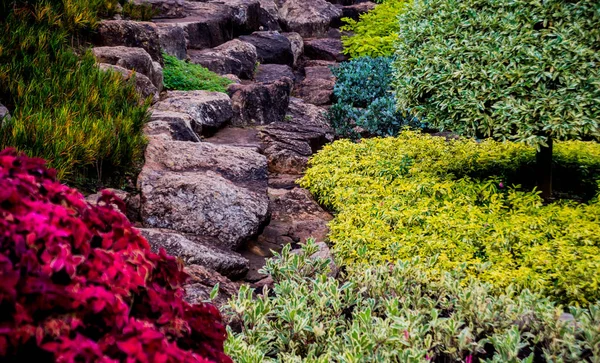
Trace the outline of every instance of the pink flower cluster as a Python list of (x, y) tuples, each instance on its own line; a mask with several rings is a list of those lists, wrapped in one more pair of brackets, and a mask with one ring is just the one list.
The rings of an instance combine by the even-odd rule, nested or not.
[(210, 304), (191, 305), (183, 300), (184, 292), (181, 287), (187, 277), (180, 262), (161, 250), (159, 254), (151, 252), (148, 243), (112, 205), (122, 206), (123, 202), (110, 193), (103, 193), (98, 206), (88, 205), (80, 193), (57, 182), (54, 170), (46, 168), (44, 160), (26, 157), (8, 148), (0, 153), (0, 361), (37, 362), (55, 361), (64, 362), (232, 362), (222, 351), (226, 334), (219, 311)]

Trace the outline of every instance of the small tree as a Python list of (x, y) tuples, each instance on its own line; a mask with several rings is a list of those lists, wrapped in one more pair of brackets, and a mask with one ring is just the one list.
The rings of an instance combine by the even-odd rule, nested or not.
[(600, 6), (597, 0), (416, 0), (415, 4), (399, 17), (400, 27), (395, 66), (395, 84), (399, 107), (421, 117), (433, 127), (466, 135), (524, 142), (537, 147), (538, 185), (545, 199), (552, 193), (552, 140), (598, 137), (600, 131)]

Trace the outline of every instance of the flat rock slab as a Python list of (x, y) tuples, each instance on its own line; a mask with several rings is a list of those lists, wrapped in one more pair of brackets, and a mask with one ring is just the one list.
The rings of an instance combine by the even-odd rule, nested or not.
[(220, 145), (227, 145), (239, 147), (245, 147), (250, 148), (259, 153), (261, 143), (258, 130), (254, 128), (227, 127), (218, 131), (216, 134), (211, 137), (206, 139), (205, 142)]
[(249, 148), (220, 145), (203, 142), (198, 143), (174, 141), (165, 135), (149, 136), (149, 144), (146, 151), (146, 162), (138, 178), (138, 187), (141, 191), (141, 218), (146, 227), (167, 229), (190, 235), (211, 237), (219, 241), (220, 248), (235, 250), (251, 237), (257, 234), (269, 217), (269, 209), (267, 191), (267, 163), (266, 158)]
[(260, 135), (263, 145), (263, 152), (269, 163), (269, 170), (274, 173), (289, 174), (302, 174), (305, 169), (309, 157), (316, 152), (326, 144), (333, 141), (335, 134), (325, 118), (324, 110), (316, 106), (306, 103), (299, 99), (291, 98), (286, 120), (261, 127)]
[(217, 92), (201, 91), (168, 91), (165, 98), (154, 106), (154, 110), (175, 112), (187, 114), (192, 118), (192, 129), (199, 135), (210, 135), (230, 121), (233, 114), (230, 97), (226, 94)]
[(179, 112), (167, 111), (153, 110), (151, 114), (150, 120), (145, 126), (144, 130), (145, 134), (149, 136), (163, 134), (168, 135), (173, 140), (182, 141), (199, 142), (200, 138), (194, 131), (192, 127), (193, 119), (187, 114)]
[(200, 265), (211, 269), (225, 276), (233, 279), (243, 277), (249, 270), (248, 260), (235, 252), (221, 249), (216, 246), (219, 243), (212, 238), (184, 235), (168, 230), (139, 228), (142, 234), (148, 241), (153, 251), (158, 252), (161, 248), (165, 249), (168, 254), (180, 258), (187, 265)]

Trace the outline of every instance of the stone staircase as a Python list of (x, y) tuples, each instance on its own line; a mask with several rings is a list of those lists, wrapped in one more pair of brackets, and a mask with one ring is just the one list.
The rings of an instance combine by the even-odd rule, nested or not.
[[(374, 7), (374, 3), (345, 1), (339, 4), (318, 0), (211, 0), (202, 2), (178, 0), (136, 0), (136, 3), (150, 3), (159, 13), (151, 23), (116, 19), (103, 21), (99, 27), (94, 52), (102, 68), (116, 70), (128, 78), (135, 69), (137, 89), (145, 96), (154, 95), (152, 115), (145, 129), (149, 142), (145, 156), (145, 164), (137, 182), (139, 194), (123, 196), (131, 210), (128, 216), (136, 222), (155, 250), (162, 247), (185, 262), (193, 279), (187, 290), (191, 300), (206, 299), (212, 286), (218, 282), (223, 294), (216, 303), (222, 303), (243, 282), (261, 286), (271, 283), (269, 278), (258, 272), (273, 250), (277, 251), (287, 244), (297, 244), (309, 237), (324, 241), (328, 232), (326, 224), (332, 217), (315, 202), (307, 191), (298, 187), (294, 182), (302, 175), (309, 157), (335, 137), (323, 113), (331, 102), (334, 79), (330, 67), (346, 59), (342, 52), (340, 26), (343, 15), (355, 18)], [(161, 51), (204, 66), (235, 81), (226, 94), (206, 91), (162, 91)]]

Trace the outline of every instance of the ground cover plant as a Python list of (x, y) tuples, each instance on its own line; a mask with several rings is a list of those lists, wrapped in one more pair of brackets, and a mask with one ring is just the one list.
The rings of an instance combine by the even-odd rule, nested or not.
[(372, 56), (370, 57), (391, 56), (394, 52), (394, 44), (398, 36), (399, 26), (397, 18), (400, 13), (404, 11), (409, 2), (405, 0), (384, 0), (371, 11), (361, 15), (358, 21), (348, 18), (341, 19), (347, 24), (341, 27), (342, 31), (351, 33), (348, 35), (343, 35), (342, 40), (344, 47), (344, 53), (353, 57)]
[(182, 60), (170, 55), (163, 53), (165, 65), (163, 69), (165, 88), (173, 90), (183, 90), (187, 91), (194, 90), (202, 90), (220, 92), (226, 92), (227, 87), (232, 81), (217, 74), (200, 65), (195, 64)]
[(327, 146), (313, 158), (301, 185), (311, 191), (319, 201), (337, 213), (330, 225), (330, 239), (337, 255), (344, 263), (381, 262), (403, 260), (417, 256), (428, 258), (437, 256), (437, 267), (444, 271), (463, 270), (465, 274), (490, 283), (500, 290), (512, 284), (518, 289), (529, 288), (564, 303), (595, 302), (600, 298), (597, 276), (600, 276), (600, 204), (597, 198), (597, 189), (600, 176), (600, 147), (597, 143), (561, 142), (556, 145), (555, 162), (562, 175), (561, 185), (575, 187), (566, 194), (583, 193), (577, 199), (545, 204), (533, 187), (519, 184), (527, 181), (535, 161), (535, 148), (519, 143), (474, 140), (466, 139), (453, 140), (407, 131), (394, 138), (364, 139), (359, 143), (343, 140)]
[(336, 78), (336, 83), (333, 91), (336, 102), (328, 109), (328, 118), (337, 135), (341, 137), (358, 138), (363, 135), (374, 136), (391, 136), (395, 135), (406, 126), (423, 127), (416, 118), (404, 115), (402, 111), (396, 110), (395, 97), (391, 87), (392, 77), (392, 57), (373, 58), (369, 57), (359, 57), (343, 63), (331, 69)]
[(237, 362), (477, 362), (572, 362), (595, 361), (600, 353), (600, 308), (597, 304), (579, 308), (569, 308), (573, 316), (564, 315), (562, 309), (548, 300), (526, 291), (518, 293), (510, 289), (497, 295), (489, 285), (473, 280), (465, 284), (462, 272), (442, 273), (439, 279), (430, 279), (431, 271), (436, 268), (436, 262), (425, 259), (379, 265), (359, 265), (349, 269), (343, 278), (327, 277), (329, 260), (308, 258), (319, 248), (310, 240), (301, 254), (292, 254), (288, 246), (264, 267), (276, 282), (272, 290), (265, 290), (254, 299), (252, 290), (246, 286), (229, 303), (226, 312), (240, 321), (241, 329), (236, 332), (230, 329), (225, 351)]
[(11, 109), (12, 119), (8, 122), (3, 122), (0, 132), (0, 147), (13, 146), (32, 155), (44, 158), (57, 170), (59, 178), (63, 181), (93, 189), (100, 184), (113, 180), (117, 187), (122, 177), (141, 162), (145, 143), (141, 128), (145, 122), (148, 104), (141, 101), (132, 83), (125, 83), (118, 74), (101, 72), (95, 65), (95, 58), (84, 48), (75, 45), (84, 43), (86, 36), (98, 20), (98, 16), (114, 10), (117, 1), (76, 1), (47, 0), (34, 2), (16, 1), (3, 2), (0, 24), (0, 101)]
[(466, 135), (524, 142), (538, 149), (538, 185), (546, 199), (552, 195), (552, 152), (553, 140), (592, 138), (600, 137), (600, 71), (597, 65), (600, 61), (600, 13), (597, 1), (587, 0), (568, 1), (556, 0), (543, 1), (505, 0), (420, 0), (400, 14), (396, 56), (396, 91), (399, 109), (409, 110), (434, 127)]
[(186, 278), (181, 262), (161, 251), (157, 254), (151, 251), (148, 243), (113, 204), (124, 208), (123, 202), (110, 193), (103, 193), (97, 206), (90, 206), (80, 193), (58, 182), (55, 170), (46, 168), (42, 159), (29, 158), (8, 149), (0, 152), (0, 307), (0, 360), (4, 362), (189, 362), (232, 362), (223, 352), (225, 329), (218, 310), (214, 306), (206, 304), (191, 305), (183, 300), (184, 292), (181, 287)]

